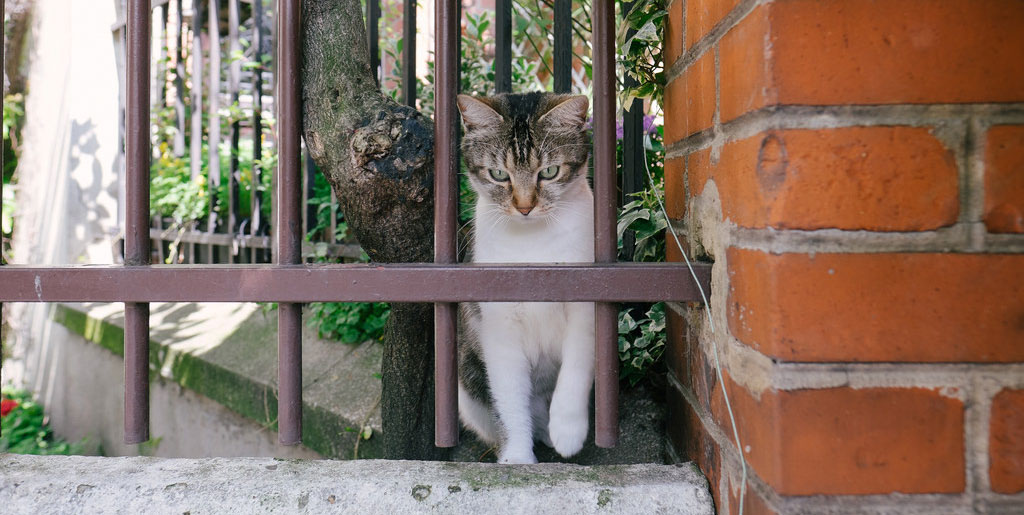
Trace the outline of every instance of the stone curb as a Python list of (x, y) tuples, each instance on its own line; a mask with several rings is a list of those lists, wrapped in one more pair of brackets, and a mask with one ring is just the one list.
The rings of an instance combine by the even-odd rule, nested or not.
[(5, 514), (70, 513), (286, 513), (338, 513), (385, 514), (426, 513), (644, 513), (713, 514), (713, 507), (706, 481), (693, 464), (580, 466), (568, 464), (518, 466), (466, 463), (368, 460), (345, 461), (254, 458), (166, 459), (141, 457), (117, 458), (70, 456), (33, 456), (0, 454), (0, 503)]

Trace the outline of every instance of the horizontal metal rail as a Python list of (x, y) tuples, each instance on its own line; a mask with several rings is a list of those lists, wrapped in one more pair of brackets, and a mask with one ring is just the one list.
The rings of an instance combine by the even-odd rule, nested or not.
[[(133, 267), (110, 265), (81, 265), (62, 267), (42, 267), (26, 265), (10, 265), (0, 268), (0, 302), (310, 302), (366, 302), (370, 301), (415, 302), (558, 301), (595, 302), (694, 301), (700, 300), (696, 285), (685, 265), (670, 263), (567, 264), (539, 265), (484, 265), (472, 264), (444, 265), (428, 264), (338, 264), (281, 266), (261, 265), (164, 265)], [(704, 288), (709, 288), (711, 264), (697, 264), (694, 269)]]
[[(236, 246), (240, 249), (268, 249), (273, 247), (272, 236), (255, 236), (240, 234), (212, 233), (201, 231), (187, 231), (180, 233), (173, 229), (150, 228), (150, 240), (165, 242), (208, 244), (229, 247)], [(326, 243), (325, 257), (359, 259), (362, 255), (362, 247), (357, 244), (335, 243)], [(308, 256), (314, 254), (317, 250), (316, 244), (321, 242), (304, 242), (301, 247), (302, 256)]]

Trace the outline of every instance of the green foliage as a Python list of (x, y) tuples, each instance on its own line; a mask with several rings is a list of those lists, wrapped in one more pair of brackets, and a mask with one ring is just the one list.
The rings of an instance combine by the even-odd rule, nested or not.
[[(201, 146), (200, 174), (192, 177), (190, 147), (186, 147), (184, 156), (175, 156), (171, 148), (177, 132), (174, 107), (154, 111), (155, 144), (158, 154), (151, 162), (150, 216), (168, 217), (172, 219), (170, 230), (183, 234), (187, 230), (193, 229), (209, 216), (211, 208), (209, 181), (209, 152), (208, 141), (204, 139)], [(249, 138), (240, 139), (237, 152), (239, 192), (239, 217), (244, 218), (251, 216), (251, 195), (254, 187), (261, 197), (261, 218), (269, 220), (271, 208), (271, 180), (277, 157), (275, 148), (267, 145), (261, 146), (261, 160), (254, 160), (254, 142)], [(223, 135), (217, 151), (221, 181), (214, 191), (213, 213), (223, 220), (228, 216), (228, 195), (232, 150), (226, 132), (234, 121), (251, 118), (251, 111), (241, 109), (236, 102), (221, 110)], [(171, 263), (177, 255), (177, 242), (173, 242), (166, 262)], [(262, 130), (273, 130), (273, 119), (264, 115)], [(256, 166), (263, 170), (259, 184), (254, 184), (253, 176)], [(204, 112), (203, 123), (205, 128), (208, 117)]]
[(390, 306), (386, 303), (352, 303), (317, 302), (309, 304), (310, 316), (309, 326), (316, 328), (320, 338), (335, 340), (350, 344), (363, 342), (369, 340), (380, 341), (383, 336), (383, 330), (390, 313)]
[(641, 318), (635, 318), (636, 310), (624, 310), (620, 312), (618, 323), (618, 345), (620, 361), (620, 378), (627, 380), (634, 385), (645, 378), (654, 365), (659, 362), (664, 351), (666, 338), (665, 333), (665, 308), (664, 303), (658, 302), (646, 311)]
[[(390, 306), (385, 303), (359, 303), (315, 302), (309, 304), (309, 326), (316, 329), (320, 338), (335, 340), (350, 344), (359, 343), (369, 340), (380, 341), (383, 336), (383, 330), (390, 313)], [(308, 240), (326, 239), (330, 241), (345, 241), (348, 236), (348, 227), (342, 215), (332, 207), (330, 186), (321, 174), (316, 174), (314, 185), (314, 193), (308, 203), (316, 206), (316, 224), (310, 228), (306, 236)], [(314, 244), (314, 259), (318, 262), (328, 262), (327, 253), (327, 242), (317, 240)], [(330, 230), (332, 216), (335, 216), (335, 233), (331, 235), (327, 234)], [(364, 261), (368, 260), (364, 253)]]
[(24, 120), (24, 98), (20, 93), (3, 97), (3, 142), (2, 146), (3, 158), (3, 166), (0, 176), (3, 186), (3, 194), (0, 200), (0, 262), (6, 260), (13, 231), (14, 224), (15, 196), (14, 187), (16, 182), (14, 173), (17, 167), (20, 143), (20, 135)]
[[(620, 91), (620, 103), (624, 106), (631, 106), (634, 98), (643, 98), (652, 99), (660, 105), (665, 81), (662, 44), (666, 15), (666, 0), (637, 0), (630, 11), (626, 13), (624, 23), (620, 23), (616, 38), (618, 49), (619, 63), (625, 75), (635, 80), (635, 85), (629, 86), (622, 84)], [(630, 34), (630, 29), (635, 32)]]
[(25, 113), (24, 108), (24, 98), (21, 93), (5, 96), (3, 100), (3, 170), (2, 175), (5, 184), (11, 180), (17, 165), (20, 135), (24, 120)]
[[(648, 131), (644, 140), (647, 171), (642, 175), (646, 188), (632, 195), (633, 200), (625, 204), (619, 214), (617, 227), (620, 256), (623, 250), (623, 236), (628, 229), (634, 233), (634, 251), (632, 259), (639, 262), (659, 262), (665, 260), (666, 231), (668, 223), (658, 201), (659, 197), (663, 198), (664, 182), (662, 127), (656, 127)], [(660, 362), (665, 343), (664, 303), (655, 304), (625, 305), (619, 315), (620, 377), (634, 384), (643, 379), (655, 369)], [(655, 188), (650, 187), (646, 172), (650, 172)]]
[(42, 406), (33, 400), (27, 391), (3, 388), (1, 398), (15, 400), (19, 404), (6, 415), (0, 418), (0, 453), (30, 454), (37, 455), (61, 455), (82, 454), (85, 444), (85, 440), (75, 443), (70, 443), (55, 437), (47, 424)]

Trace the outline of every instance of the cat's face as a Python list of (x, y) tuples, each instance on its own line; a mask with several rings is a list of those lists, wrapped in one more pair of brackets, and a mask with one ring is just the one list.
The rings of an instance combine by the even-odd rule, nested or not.
[(575, 194), (587, 186), (587, 164), (590, 146), (584, 127), (588, 106), (587, 97), (546, 93), (529, 93), (482, 97), (458, 96), (458, 104), (466, 130), (462, 148), (471, 183), (478, 196), (488, 201), (494, 212), (523, 222), (546, 219), (555, 215), (563, 196)]

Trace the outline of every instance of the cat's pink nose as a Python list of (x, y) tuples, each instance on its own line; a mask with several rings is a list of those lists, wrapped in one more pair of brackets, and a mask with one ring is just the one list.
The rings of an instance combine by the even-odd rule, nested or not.
[(521, 214), (525, 216), (529, 214), (535, 206), (519, 207), (517, 206), (516, 208)]

